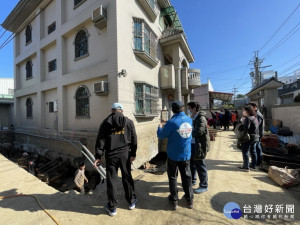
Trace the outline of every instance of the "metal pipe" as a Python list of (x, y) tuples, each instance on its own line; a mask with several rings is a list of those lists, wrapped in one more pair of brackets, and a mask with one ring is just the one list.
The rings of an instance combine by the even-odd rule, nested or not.
[[(87, 148), (87, 147), (83, 145), (80, 141), (72, 141), (65, 138), (53, 137), (39, 135), (26, 133), (15, 131), (15, 133), (19, 134), (28, 135), (36, 137), (38, 137), (46, 139), (63, 141), (67, 142), (72, 145), (82, 153), (88, 160), (93, 166), (94, 164), (95, 159), (94, 157), (91, 153)], [(101, 165), (97, 168), (93, 167), (101, 176), (102, 178), (106, 179), (106, 172), (104, 168)], [(75, 144), (75, 143), (79, 144), (87, 153), (87, 154)]]

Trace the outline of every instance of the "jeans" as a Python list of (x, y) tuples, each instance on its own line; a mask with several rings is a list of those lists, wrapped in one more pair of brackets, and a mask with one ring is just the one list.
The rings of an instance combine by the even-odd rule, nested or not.
[(262, 162), (262, 148), (261, 143), (259, 140), (256, 145), (256, 149), (257, 159), (256, 165), (259, 166)]
[(108, 206), (110, 210), (114, 210), (117, 206), (118, 202), (116, 198), (117, 197), (116, 182), (118, 175), (118, 167), (121, 170), (123, 187), (125, 192), (125, 197), (128, 203), (131, 204), (133, 203), (136, 197), (134, 190), (134, 182), (132, 178), (131, 171), (131, 165), (130, 161), (129, 152), (126, 151), (112, 157), (106, 158), (106, 166), (107, 186)]
[(208, 186), (208, 180), (207, 169), (205, 164), (205, 160), (194, 160), (195, 150), (196, 145), (192, 143), (191, 148), (191, 160), (190, 164), (192, 177), (192, 181), (193, 185), (195, 182), (196, 184), (197, 178), (196, 174), (198, 173), (199, 178), (200, 182), (199, 183), (199, 187), (203, 188), (207, 188)]
[(169, 158), (168, 157), (167, 166), (167, 170), (169, 181), (169, 187), (170, 193), (169, 200), (175, 202), (179, 201), (178, 200), (178, 196), (177, 179), (178, 169), (179, 169), (182, 181), (182, 183), (183, 189), (185, 193), (185, 197), (187, 201), (193, 201), (193, 197), (192, 182), (190, 166), (190, 160), (184, 161), (174, 161)]
[(243, 163), (243, 167), (249, 169), (249, 152), (250, 150), (251, 158), (251, 162), (250, 167), (254, 169), (255, 169), (256, 164), (257, 160), (256, 147), (256, 143), (258, 142), (253, 142), (249, 141), (244, 143), (243, 142), (242, 147)]

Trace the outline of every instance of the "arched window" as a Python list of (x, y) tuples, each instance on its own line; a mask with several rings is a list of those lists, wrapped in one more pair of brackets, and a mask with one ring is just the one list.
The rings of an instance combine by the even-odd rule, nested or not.
[(28, 62), (27, 60), (26, 67), (26, 79), (31, 79), (32, 77), (32, 63), (30, 59)]
[(88, 54), (88, 36), (86, 32), (87, 31), (82, 30), (78, 32), (75, 39), (75, 58), (78, 58), (84, 56)]
[(26, 44), (30, 43), (32, 40), (32, 30), (31, 25), (27, 25), (25, 32), (26, 38)]
[(89, 113), (90, 109), (89, 104), (89, 98), (90, 94), (88, 88), (85, 86), (81, 86), (77, 89), (76, 94), (76, 117), (89, 117)]
[(26, 103), (26, 117), (28, 118), (32, 118), (33, 117), (32, 114), (32, 107), (33, 103), (31, 98), (27, 98)]

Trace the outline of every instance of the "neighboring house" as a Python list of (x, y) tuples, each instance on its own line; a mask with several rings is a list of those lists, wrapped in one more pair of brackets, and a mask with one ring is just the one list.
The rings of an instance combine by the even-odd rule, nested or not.
[(232, 98), (233, 94), (231, 93), (218, 92), (214, 91), (213, 87), (209, 79), (208, 78), (208, 82), (206, 84), (202, 84), (201, 87), (196, 88), (193, 90), (194, 96), (194, 101), (197, 101), (200, 105), (202, 109), (212, 109), (214, 105), (214, 101), (217, 100), (219, 100), (223, 102), (227, 102), (228, 104)]
[(271, 77), (271, 78), (265, 81), (255, 88), (253, 89), (248, 93), (246, 95), (249, 99), (250, 102), (256, 102), (257, 105), (260, 110), (263, 114), (264, 116), (265, 127), (268, 128), (270, 127), (272, 120), (272, 106), (276, 104), (277, 104), (278, 91), (277, 90), (278, 88), (283, 86), (284, 84), (283, 83), (278, 81), (275, 77)]
[(13, 125), (13, 113), (14, 93), (14, 79), (12, 78), (0, 78), (0, 129), (7, 128), (11, 125)]
[(278, 77), (278, 81), (279, 81), (285, 84), (288, 84), (296, 82), (299, 78), (300, 80), (300, 70), (296, 70), (294, 73), (294, 75), (288, 76), (286, 76)]
[(15, 107), (17, 140), (40, 146), (72, 158), (81, 155), (73, 148), (67, 144), (50, 141), (52, 136), (85, 141), (90, 150), (94, 150), (95, 140), (101, 121), (109, 115), (111, 105), (115, 102), (123, 103), (124, 114), (134, 121), (138, 136), (138, 147), (136, 167), (154, 157), (158, 151), (158, 143), (156, 132), (162, 108), (169, 108), (173, 100), (184, 98), (185, 104), (189, 101), (192, 88), (200, 87), (200, 72), (189, 69), (189, 64), (195, 61), (176, 11), (169, 0), (74, 0), (21, 0), (1, 26), (17, 35), (14, 40), (15, 88)]
[(295, 81), (295, 82), (287, 84), (284, 84), (282, 88), (278, 89), (278, 96), (280, 99), (280, 104), (285, 104), (294, 103), (294, 99), (299, 93), (300, 95), (300, 79), (299, 79)]

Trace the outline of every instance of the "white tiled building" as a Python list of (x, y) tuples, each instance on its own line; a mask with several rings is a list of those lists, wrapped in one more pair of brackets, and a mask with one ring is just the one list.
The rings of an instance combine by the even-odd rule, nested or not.
[(156, 136), (156, 132), (162, 110), (165, 106), (169, 108), (171, 101), (181, 97), (187, 102), (192, 88), (198, 87), (200, 83), (200, 73), (188, 73), (189, 63), (193, 62), (194, 58), (190, 49), (184, 32), (175, 10), (169, 0), (25, 0), (21, 0), (2, 25), (6, 29), (15, 33), (14, 46), (15, 81), (15, 112), (17, 135), (17, 139), (21, 141), (31, 143), (72, 158), (80, 155), (70, 146), (48, 139), (53, 136), (79, 140), (83, 138), (92, 152), (100, 122), (110, 113), (110, 108), (113, 102), (119, 102), (123, 104), (124, 114), (134, 121), (138, 136), (138, 149), (136, 167), (147, 161), (157, 154), (159, 146)]

